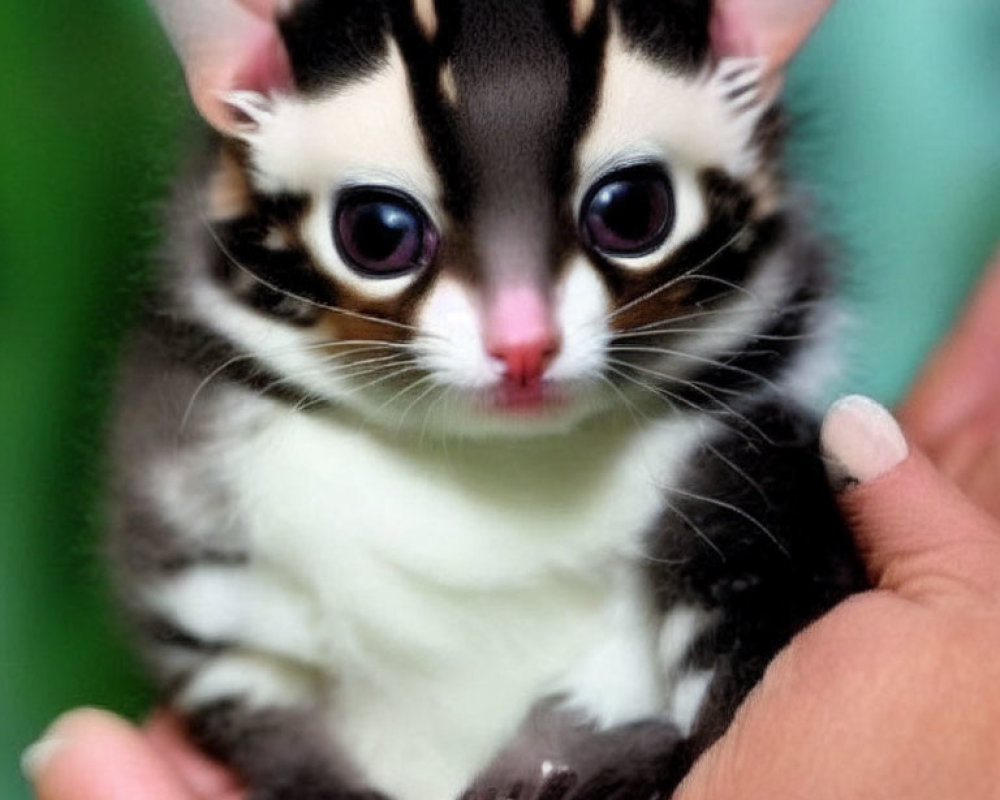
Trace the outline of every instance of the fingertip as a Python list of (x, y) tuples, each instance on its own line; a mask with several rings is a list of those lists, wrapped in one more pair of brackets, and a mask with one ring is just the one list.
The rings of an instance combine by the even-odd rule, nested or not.
[(180, 778), (157, 755), (140, 731), (122, 719), (108, 712), (96, 709), (80, 709), (62, 715), (52, 724), (38, 741), (27, 749), (22, 757), (22, 768), (29, 781), (33, 783), (38, 800), (134, 800), (138, 797), (148, 800), (192, 800)]
[(874, 586), (916, 594), (943, 587), (996, 591), (1000, 566), (1000, 525), (980, 507), (976, 505), (933, 465), (918, 447), (910, 447), (898, 424), (887, 410), (871, 399), (854, 395), (835, 402), (825, 418), (821, 435), (822, 449), (833, 484), (839, 491), (838, 501)]
[(891, 471), (909, 456), (909, 448), (905, 436), (890, 412), (873, 399), (860, 395), (850, 395), (841, 398), (830, 407), (823, 421), (820, 437), (821, 447), (830, 480), (836, 490), (842, 491), (876, 479)]
[(113, 720), (106, 719), (113, 716), (99, 709), (89, 708), (82, 708), (64, 713), (51, 723), (37, 740), (26, 748), (21, 755), (20, 760), (21, 771), (27, 779), (34, 781), (45, 774), (54, 760), (58, 758), (64, 749), (71, 746), (73, 742), (88, 734), (93, 730), (100, 730), (109, 724), (114, 724)]

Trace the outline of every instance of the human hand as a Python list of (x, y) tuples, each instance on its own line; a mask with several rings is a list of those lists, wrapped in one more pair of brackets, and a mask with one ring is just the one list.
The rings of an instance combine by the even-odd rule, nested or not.
[(797, 637), (771, 664), (761, 684), (747, 698), (729, 731), (697, 763), (673, 800), (844, 798), (927, 800), (997, 798), (1000, 792), (1000, 530), (1000, 258), (960, 323), (930, 362), (899, 414), (912, 448), (886, 412), (868, 401), (852, 399), (833, 407), (824, 427), (824, 444), (839, 473), (859, 483), (840, 496), (876, 588), (842, 604)]
[(961, 488), (979, 505), (1000, 519), (1000, 254), (998, 250), (967, 310), (948, 338), (929, 360), (907, 399), (899, 409), (898, 417), (909, 437), (927, 453), (938, 468)]
[(916, 450), (907, 457), (905, 442), (888, 413), (868, 401), (853, 398), (836, 406), (827, 419), (826, 438), (847, 473), (861, 482), (841, 497), (869, 569), (875, 589), (847, 600), (802, 633), (771, 663), (762, 681), (744, 702), (728, 732), (698, 761), (674, 800), (875, 798), (917, 800), (997, 798), (1000, 785), (1000, 523), (969, 500)]
[(24, 771), (33, 779), (37, 800), (241, 800), (243, 793), (234, 778), (195, 750), (187, 743), (177, 722), (166, 714), (157, 714), (141, 730), (113, 715), (96, 710), (79, 710), (68, 713), (55, 722), (39, 743), (25, 753), (23, 760)]

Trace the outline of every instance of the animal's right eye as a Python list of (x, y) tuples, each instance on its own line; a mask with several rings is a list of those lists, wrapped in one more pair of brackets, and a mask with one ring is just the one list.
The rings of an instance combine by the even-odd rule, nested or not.
[(394, 277), (424, 268), (431, 263), (437, 248), (438, 234), (425, 213), (416, 202), (404, 194), (386, 188), (366, 187), (347, 190), (339, 197), (334, 215), (334, 238), (340, 255), (349, 266), (361, 275), (376, 278)]

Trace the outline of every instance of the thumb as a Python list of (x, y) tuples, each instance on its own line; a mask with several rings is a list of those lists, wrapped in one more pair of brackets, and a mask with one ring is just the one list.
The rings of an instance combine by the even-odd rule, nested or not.
[(820, 440), (832, 482), (840, 489), (839, 502), (851, 527), (874, 585), (913, 597), (958, 589), (1000, 596), (1000, 527), (994, 518), (977, 506), (933, 466), (923, 453), (910, 446), (892, 415), (874, 400), (859, 396), (848, 396), (836, 402), (826, 414)]
[(27, 750), (22, 758), (22, 769), (33, 784), (38, 800), (150, 800), (194, 800), (194, 795), (180, 777), (156, 753), (142, 734), (123, 720), (103, 711), (84, 709), (65, 714), (54, 723), (40, 741)]

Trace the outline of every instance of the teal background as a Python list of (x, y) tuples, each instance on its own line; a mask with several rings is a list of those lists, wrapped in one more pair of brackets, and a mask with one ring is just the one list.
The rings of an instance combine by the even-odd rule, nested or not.
[[(96, 533), (100, 435), (109, 369), (154, 232), (156, 200), (173, 159), (175, 133), (189, 116), (173, 61), (140, 0), (91, 0), (85, 3), (7, 2), (0, 7), (0, 799), (21, 800), (29, 796), (16, 768), (17, 755), (61, 709), (78, 704), (98, 704), (138, 715), (147, 699), (114, 632), (113, 616), (105, 607)], [(841, 0), (795, 66), (790, 81), (792, 108), (799, 123), (792, 159), (815, 189), (822, 223), (839, 239), (853, 271), (846, 291), (856, 322), (850, 340), (851, 365), (838, 388), (865, 391), (889, 403), (899, 398), (916, 366), (950, 320), (1000, 234), (1000, 3), (992, 0)]]

